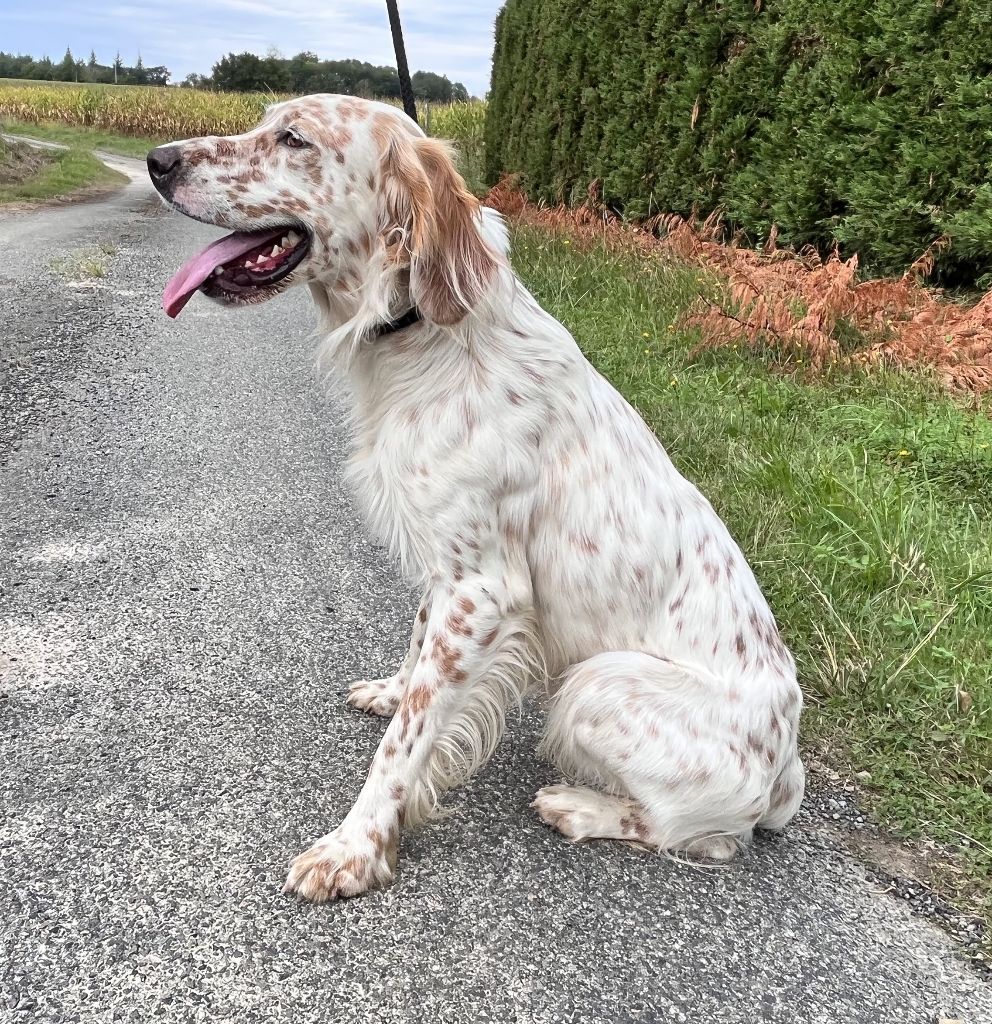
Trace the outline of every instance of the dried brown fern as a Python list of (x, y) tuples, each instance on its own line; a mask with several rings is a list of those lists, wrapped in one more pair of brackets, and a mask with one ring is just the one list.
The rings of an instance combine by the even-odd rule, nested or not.
[[(938, 238), (899, 279), (857, 280), (858, 256), (843, 260), (836, 251), (824, 260), (812, 249), (797, 251), (778, 249), (774, 228), (761, 251), (726, 242), (718, 213), (696, 223), (675, 215), (657, 215), (637, 225), (623, 222), (602, 204), (599, 181), (591, 183), (586, 203), (576, 208), (539, 206), (529, 203), (510, 180), (493, 187), (485, 202), (512, 218), (617, 248), (666, 254), (705, 269), (718, 281), (714, 295), (700, 298), (684, 315), (684, 322), (701, 330), (701, 348), (729, 345), (776, 348), (817, 368), (840, 362), (868, 366), (884, 364), (908, 369), (925, 365), (937, 372), (949, 388), (981, 394), (992, 391), (992, 291), (970, 308), (955, 304), (921, 283), (948, 242)], [(838, 325), (843, 322), (858, 330), (868, 343), (854, 354), (844, 354), (838, 339)]]

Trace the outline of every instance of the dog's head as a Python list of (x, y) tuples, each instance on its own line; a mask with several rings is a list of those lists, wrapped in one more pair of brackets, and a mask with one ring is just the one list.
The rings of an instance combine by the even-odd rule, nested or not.
[(169, 205), (194, 219), (233, 231), (188, 261), (170, 280), (163, 296), (163, 308), (174, 318), (197, 290), (220, 302), (233, 305), (263, 302), (298, 282), (319, 283), (330, 289), (358, 290), (365, 279), (385, 265), (397, 269), (409, 288), (409, 297), (427, 319), (443, 326), (457, 323), (474, 307), (494, 274), (497, 262), (480, 233), (479, 206), (455, 168), (448, 145), (426, 137), (415, 123), (393, 106), (352, 97), (318, 94), (273, 105), (257, 128), (242, 135), (193, 139), (171, 143), (149, 152), (147, 162), (152, 182)]

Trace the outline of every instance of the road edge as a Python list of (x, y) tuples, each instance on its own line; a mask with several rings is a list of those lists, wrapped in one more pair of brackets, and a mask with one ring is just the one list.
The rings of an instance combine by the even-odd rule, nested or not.
[[(140, 161), (114, 155), (98, 150), (88, 150), (90, 154), (105, 167), (119, 176), (117, 181), (88, 184), (63, 195), (59, 195), (44, 199), (15, 201), (0, 204), (0, 214), (32, 212), (71, 204), (98, 201), (121, 190), (136, 179), (137, 172), (124, 166), (125, 160), (140, 166)], [(22, 135), (0, 132), (0, 140), (12, 143), (25, 144), (38, 149), (65, 151), (71, 148), (67, 145), (40, 140)]]

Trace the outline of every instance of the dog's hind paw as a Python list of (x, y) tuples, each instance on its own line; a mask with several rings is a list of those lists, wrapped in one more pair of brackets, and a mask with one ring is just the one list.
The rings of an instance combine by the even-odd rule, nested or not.
[(734, 836), (713, 836), (695, 840), (681, 849), (671, 851), (676, 854), (680, 853), (696, 861), (716, 863), (725, 863), (734, 859), (740, 851), (743, 845), (739, 838)]
[(397, 839), (395, 832), (387, 836), (372, 827), (360, 842), (352, 841), (341, 828), (319, 840), (307, 850), (293, 859), (286, 882), (282, 890), (284, 894), (295, 894), (308, 901), (322, 903), (360, 895), (371, 890), (386, 887), (392, 882), (396, 863)]
[(390, 717), (395, 713), (404, 692), (404, 685), (398, 675), (378, 680), (359, 680), (350, 685), (347, 700), (348, 706), (367, 713), (383, 717)]
[(604, 794), (585, 787), (565, 785), (551, 785), (540, 789), (531, 805), (545, 822), (574, 842), (597, 838), (629, 840), (647, 838), (647, 829), (639, 830), (640, 820), (632, 802)]

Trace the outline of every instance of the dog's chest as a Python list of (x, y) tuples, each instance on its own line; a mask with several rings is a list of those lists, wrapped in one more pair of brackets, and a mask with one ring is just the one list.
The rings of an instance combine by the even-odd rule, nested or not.
[(360, 423), (346, 474), (373, 532), (399, 558), (407, 575), (415, 577), (436, 572), (482, 509), (493, 505), (496, 474), (490, 470), (492, 443), (479, 436), (483, 428), (476, 422), (467, 423), (459, 411), (440, 404), (424, 411), (394, 410), (379, 420)]

